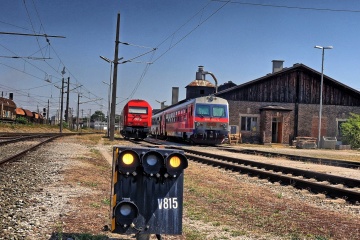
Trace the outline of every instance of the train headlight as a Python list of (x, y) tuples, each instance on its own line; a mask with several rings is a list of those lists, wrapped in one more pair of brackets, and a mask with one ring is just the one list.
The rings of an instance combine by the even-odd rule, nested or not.
[(186, 167), (187, 169), (188, 163), (187, 158), (181, 153), (173, 153), (169, 155), (168, 155), (165, 162), (166, 164), (167, 173), (171, 176), (174, 177), (178, 176)]
[(145, 153), (142, 158), (142, 163), (144, 170), (144, 172), (152, 176), (155, 174), (159, 173), (161, 168), (164, 164), (164, 159), (162, 155), (159, 152), (155, 151), (150, 151), (146, 153)]
[(136, 175), (136, 169), (140, 164), (140, 160), (139, 155), (134, 151), (130, 150), (126, 150), (119, 153), (118, 162), (119, 172), (126, 175), (130, 175), (131, 174)]
[(134, 219), (138, 217), (139, 210), (135, 203), (130, 200), (129, 198), (126, 198), (119, 202), (114, 209), (114, 214), (116, 217), (116, 224), (122, 226), (123, 228), (127, 228), (130, 226)]

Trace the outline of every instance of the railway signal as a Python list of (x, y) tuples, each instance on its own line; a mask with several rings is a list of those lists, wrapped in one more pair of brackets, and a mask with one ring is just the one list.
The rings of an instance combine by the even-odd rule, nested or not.
[(111, 207), (112, 211), (111, 231), (114, 233), (129, 234), (137, 234), (137, 236), (146, 236), (152, 234), (161, 234), (178, 235), (182, 234), (183, 191), (183, 171), (188, 165), (188, 161), (183, 151), (174, 149), (114, 146), (113, 151), (113, 168), (112, 191)]

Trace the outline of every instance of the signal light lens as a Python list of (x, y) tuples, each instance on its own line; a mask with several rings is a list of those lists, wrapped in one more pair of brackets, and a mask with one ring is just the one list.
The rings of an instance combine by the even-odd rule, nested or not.
[(122, 162), (126, 165), (130, 165), (134, 162), (134, 158), (133, 154), (127, 153), (125, 153), (122, 158)]
[(180, 153), (173, 153), (169, 155), (166, 160), (166, 166), (167, 172), (170, 176), (175, 177), (179, 175), (180, 175), (183, 170), (183, 169), (187, 168), (188, 164), (188, 163), (187, 159), (184, 154)]
[(146, 153), (145, 153), (142, 158), (142, 163), (144, 170), (144, 172), (152, 176), (159, 173), (161, 168), (164, 164), (164, 157), (159, 152), (155, 151), (150, 151)]
[(130, 226), (134, 219), (138, 217), (139, 210), (135, 203), (131, 201), (127, 198), (125, 198), (125, 199), (118, 203), (115, 208), (114, 210), (114, 214), (116, 217), (116, 224), (126, 228)]
[(120, 173), (128, 175), (132, 173), (132, 174), (136, 173), (136, 169), (140, 164), (140, 158), (138, 154), (134, 151), (130, 150), (125, 150), (121, 152), (119, 152), (118, 163), (119, 171)]
[(120, 206), (120, 213), (124, 216), (128, 216), (132, 211), (132, 206), (130, 204), (126, 203)]
[(172, 156), (169, 161), (171, 167), (176, 168), (180, 166), (181, 162), (180, 158), (177, 156)]
[(146, 161), (149, 166), (153, 166), (159, 161), (157, 157), (155, 155), (151, 154), (150, 153), (146, 159)]

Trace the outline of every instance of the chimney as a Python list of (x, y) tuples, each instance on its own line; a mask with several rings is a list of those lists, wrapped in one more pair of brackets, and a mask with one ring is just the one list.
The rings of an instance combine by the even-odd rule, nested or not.
[(204, 80), (204, 69), (203, 71), (204, 66), (198, 66), (198, 72), (196, 72), (196, 79), (194, 80)]
[(285, 61), (281, 60), (272, 60), (273, 66), (272, 73), (275, 73), (281, 71), (283, 68), (283, 62)]
[(9, 93), (9, 99), (12, 100), (13, 100), (13, 93)]
[(177, 102), (178, 104), (179, 91), (179, 87), (172, 87), (172, 105), (176, 104)]

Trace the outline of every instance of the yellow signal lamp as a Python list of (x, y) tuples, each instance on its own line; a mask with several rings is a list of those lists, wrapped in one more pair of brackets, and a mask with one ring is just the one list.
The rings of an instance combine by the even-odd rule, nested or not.
[(177, 152), (176, 152), (168, 155), (165, 162), (166, 162), (166, 166), (167, 172), (169, 176), (176, 177), (181, 174), (184, 169), (188, 167), (188, 161), (186, 157), (183, 153)]
[(140, 164), (140, 158), (137, 152), (134, 151), (130, 149), (126, 149), (119, 153), (118, 160), (118, 164), (119, 172), (122, 174), (129, 175), (131, 174), (135, 176), (137, 173), (136, 174), (136, 169)]

